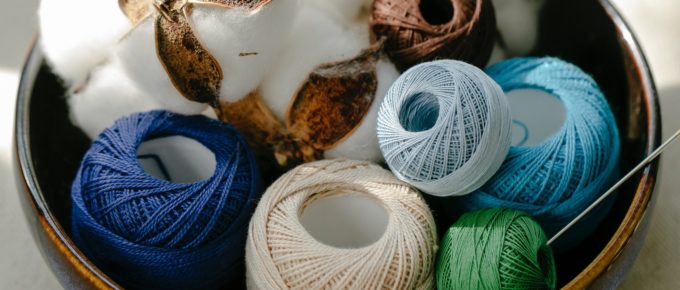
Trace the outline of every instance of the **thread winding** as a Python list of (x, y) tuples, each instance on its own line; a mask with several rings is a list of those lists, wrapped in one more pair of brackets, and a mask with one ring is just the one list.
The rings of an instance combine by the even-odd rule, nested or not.
[(439, 59), (458, 59), (482, 68), (488, 63), (496, 38), (496, 20), (493, 5), (490, 0), (408, 0), (404, 1), (386, 0), (374, 0), (370, 22), (371, 29), (377, 38), (386, 37), (385, 50), (391, 59), (402, 72), (418, 63)]
[[(436, 249), (436, 227), (429, 209), (418, 192), (395, 178), (389, 171), (369, 162), (343, 160), (326, 160), (301, 165), (285, 174), (272, 184), (264, 194), (251, 221), (246, 249), (246, 261), (248, 286), (252, 289), (431, 289), (434, 282), (434, 261)], [(389, 216), (389, 220), (383, 236), (371, 245), (355, 249), (337, 248), (317, 242), (305, 229), (299, 220), (305, 207), (316, 199), (344, 194), (355, 194), (376, 199), (383, 204)]]
[[(230, 126), (201, 116), (184, 116), (162, 111), (132, 114), (120, 119), (111, 127), (102, 132), (85, 155), (72, 187), (73, 210), (72, 215), (72, 237), (81, 250), (99, 267), (124, 287), (140, 288), (197, 289), (220, 287), (242, 272), (243, 250), (247, 232), (247, 224), (261, 190), (260, 178), (253, 157), (239, 133)], [(176, 183), (158, 179), (146, 173), (137, 160), (137, 148), (143, 141), (168, 136), (183, 136), (198, 141), (214, 153), (216, 164), (214, 175), (207, 179), (192, 183)]]
[(504, 93), (499, 86), (480, 69), (460, 61), (448, 60), (441, 60), (418, 65), (405, 72), (392, 86), (385, 97), (378, 114), (377, 133), (380, 147), (387, 163), (397, 177), (429, 194), (440, 196), (463, 195), (480, 188), (486, 181), (490, 179), (503, 162), (510, 146), (511, 138), (511, 117), (510, 108)]
[(508, 209), (489, 209), (465, 214), (447, 231), (441, 242), (436, 269), (437, 288), (442, 290), (453, 289), (556, 289), (556, 277), (555, 264), (551, 248), (546, 244), (547, 238), (539, 225), (528, 214)]
[[(531, 89), (542, 90), (557, 97), (564, 105), (566, 113), (565, 121), (560, 130), (542, 143), (532, 146), (511, 147), (506, 160), (493, 178), (478, 191), (461, 199), (463, 206), (468, 210), (503, 207), (521, 210), (536, 218), (550, 237), (598, 198), (617, 176), (620, 147), (619, 135), (615, 119), (602, 92), (592, 78), (576, 66), (555, 58), (516, 58), (496, 64), (487, 70), (488, 74), (497, 81), (506, 92), (516, 89)], [(560, 248), (577, 243), (591, 233), (610, 208), (605, 206), (589, 216), (559, 242)]]

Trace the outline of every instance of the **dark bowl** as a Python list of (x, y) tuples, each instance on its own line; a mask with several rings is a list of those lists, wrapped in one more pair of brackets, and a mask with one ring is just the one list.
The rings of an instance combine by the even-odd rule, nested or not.
[[(121, 288), (101, 271), (82, 254), (70, 239), (70, 187), (81, 158), (88, 147), (90, 140), (70, 123), (63, 88), (58, 80), (45, 65), (39, 46), (35, 44), (23, 71), (16, 108), (15, 143), (16, 169), (19, 179), (21, 200), (34, 237), (46, 261), (65, 288)], [(604, 91), (616, 116), (622, 139), (622, 171), (627, 171), (659, 145), (661, 134), (660, 114), (657, 94), (648, 65), (635, 38), (617, 11), (605, 0), (554, 0), (548, 2), (542, 11), (538, 46), (533, 54), (556, 56), (576, 64), (594, 76)], [(596, 288), (612, 288), (618, 284), (634, 260), (645, 237), (654, 201), (654, 191), (658, 170), (658, 162), (654, 162), (619, 190), (613, 208), (599, 229), (587, 242), (569, 251), (556, 256), (559, 285), (567, 289)]]

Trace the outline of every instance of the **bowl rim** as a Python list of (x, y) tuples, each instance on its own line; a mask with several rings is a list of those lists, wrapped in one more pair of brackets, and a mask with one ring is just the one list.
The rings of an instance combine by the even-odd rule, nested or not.
[[(19, 186), (23, 187), (23, 192), (29, 195), (23, 199), (28, 198), (42, 228), (45, 232), (46, 236), (65, 260), (72, 265), (77, 273), (91, 284), (95, 289), (124, 289), (95, 266), (78, 248), (65, 231), (48, 206), (43, 196), (43, 191), (37, 180), (32, 155), (30, 151), (30, 122), (29, 118), (30, 98), (26, 97), (31, 95), (34, 81), (37, 77), (37, 73), (44, 60), (43, 55), (40, 51), (40, 35), (36, 33), (33, 39), (28, 57), (23, 66), (20, 78), (20, 82), (15, 106), (14, 153), (15, 165), (21, 176), (17, 176)], [(43, 258), (48, 259), (41, 248)]]
[[(38, 69), (43, 64), (43, 57), (39, 50), (39, 36), (36, 34), (28, 57), (22, 70), (15, 108), (14, 155), (18, 183), (23, 188), (22, 192), (26, 195), (22, 200), (28, 200), (49, 240), (73, 267), (79, 275), (97, 289), (123, 289), (119, 285), (89, 261), (66, 234), (59, 222), (48, 207), (43, 197), (43, 192), (37, 180), (30, 150), (18, 150), (22, 148), (30, 148), (30, 122), (28, 112), (30, 108), (30, 96)], [(638, 183), (631, 204), (626, 213), (623, 220), (607, 244), (593, 260), (562, 289), (582, 289), (590, 285), (609, 270), (611, 264), (617, 260), (645, 217), (651, 202), (657, 179), (653, 177), (658, 172), (659, 161), (657, 160), (646, 166)], [(650, 154), (661, 142), (661, 128), (659, 98), (647, 60), (637, 40), (629, 26), (609, 0), (597, 0), (614, 23), (616, 31), (622, 41), (621, 46), (632, 59), (635, 76), (641, 81), (642, 103), (647, 115), (647, 131), (645, 153)]]
[[(653, 201), (654, 190), (658, 179), (656, 177), (659, 167), (659, 158), (645, 167), (637, 184), (635, 193), (628, 209), (618, 228), (598, 255), (581, 272), (561, 289), (583, 289), (594, 283), (598, 278), (610, 270), (610, 266), (619, 258), (639, 227), (642, 221), (651, 213), (647, 210)], [(648, 133), (645, 148), (645, 154), (650, 155), (654, 149), (660, 145), (662, 133), (661, 115), (658, 95), (651, 69), (637, 38), (632, 31), (630, 26), (624, 19), (616, 7), (608, 0), (597, 0), (613, 22), (617, 33), (621, 41), (621, 46), (631, 58), (632, 64), (628, 69), (635, 69), (632, 73), (639, 79), (642, 92), (642, 105), (646, 111), (647, 119), (646, 124)]]

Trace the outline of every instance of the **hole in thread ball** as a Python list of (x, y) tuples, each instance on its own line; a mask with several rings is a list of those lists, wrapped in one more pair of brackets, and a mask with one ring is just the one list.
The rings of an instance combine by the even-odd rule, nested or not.
[(506, 95), (511, 109), (513, 121), (512, 128), (512, 140), (511, 144), (514, 146), (531, 146), (539, 144), (558, 133), (563, 126), (566, 119), (566, 109), (563, 102), (557, 97), (545, 91), (536, 89), (517, 89), (507, 92)]
[(381, 202), (373, 198), (353, 193), (334, 192), (332, 196), (328, 195), (313, 197), (308, 200), (302, 210), (300, 221), (309, 234), (319, 242), (337, 248), (359, 248), (368, 246), (378, 241), (384, 234), (389, 220), (387, 212)]
[(430, 93), (425, 92), (421, 92), (408, 97), (403, 103), (399, 112), (399, 121), (404, 129), (410, 132), (419, 132), (427, 130), (431, 128), (436, 124), (439, 114), (440, 107), (439, 102), (436, 96)]
[(140, 144), (137, 150), (137, 156), (139, 164), (144, 170), (148, 174), (159, 179), (177, 183), (193, 183), (210, 178), (214, 173), (216, 166), (216, 161), (214, 153), (198, 141), (182, 136), (171, 136), (147, 140)]
[(454, 8), (451, 0), (421, 0), (419, 6), (420, 13), (427, 22), (432, 25), (438, 25), (445, 24), (451, 21), (453, 17), (454, 12)]

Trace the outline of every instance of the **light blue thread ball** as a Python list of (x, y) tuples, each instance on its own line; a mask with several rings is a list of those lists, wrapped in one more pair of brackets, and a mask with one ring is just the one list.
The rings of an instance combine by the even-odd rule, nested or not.
[[(578, 67), (555, 58), (515, 58), (497, 64), (487, 69), (487, 73), (507, 92), (517, 89), (532, 89), (541, 90), (557, 97), (563, 103), (566, 113), (565, 122), (559, 131), (538, 145), (512, 147), (503, 165), (493, 178), (478, 191), (462, 198), (460, 202), (467, 211), (485, 208), (511, 208), (524, 211), (535, 217), (545, 230), (549, 238), (585, 209), (611, 185), (618, 174), (618, 164), (620, 148), (619, 134), (615, 120), (607, 101), (595, 81)], [(582, 240), (592, 232), (609, 209), (606, 204), (588, 217), (558, 241), (558, 248), (566, 248)]]
[(439, 60), (418, 65), (405, 72), (391, 87), (386, 95), (378, 113), (377, 134), (380, 147), (387, 163), (396, 176), (426, 193), (438, 196), (451, 196), (467, 194), (479, 188), (490, 178), (501, 165), (510, 147), (511, 121), (510, 108), (505, 95), (499, 86), (480, 69), (464, 62), (451, 60)]

